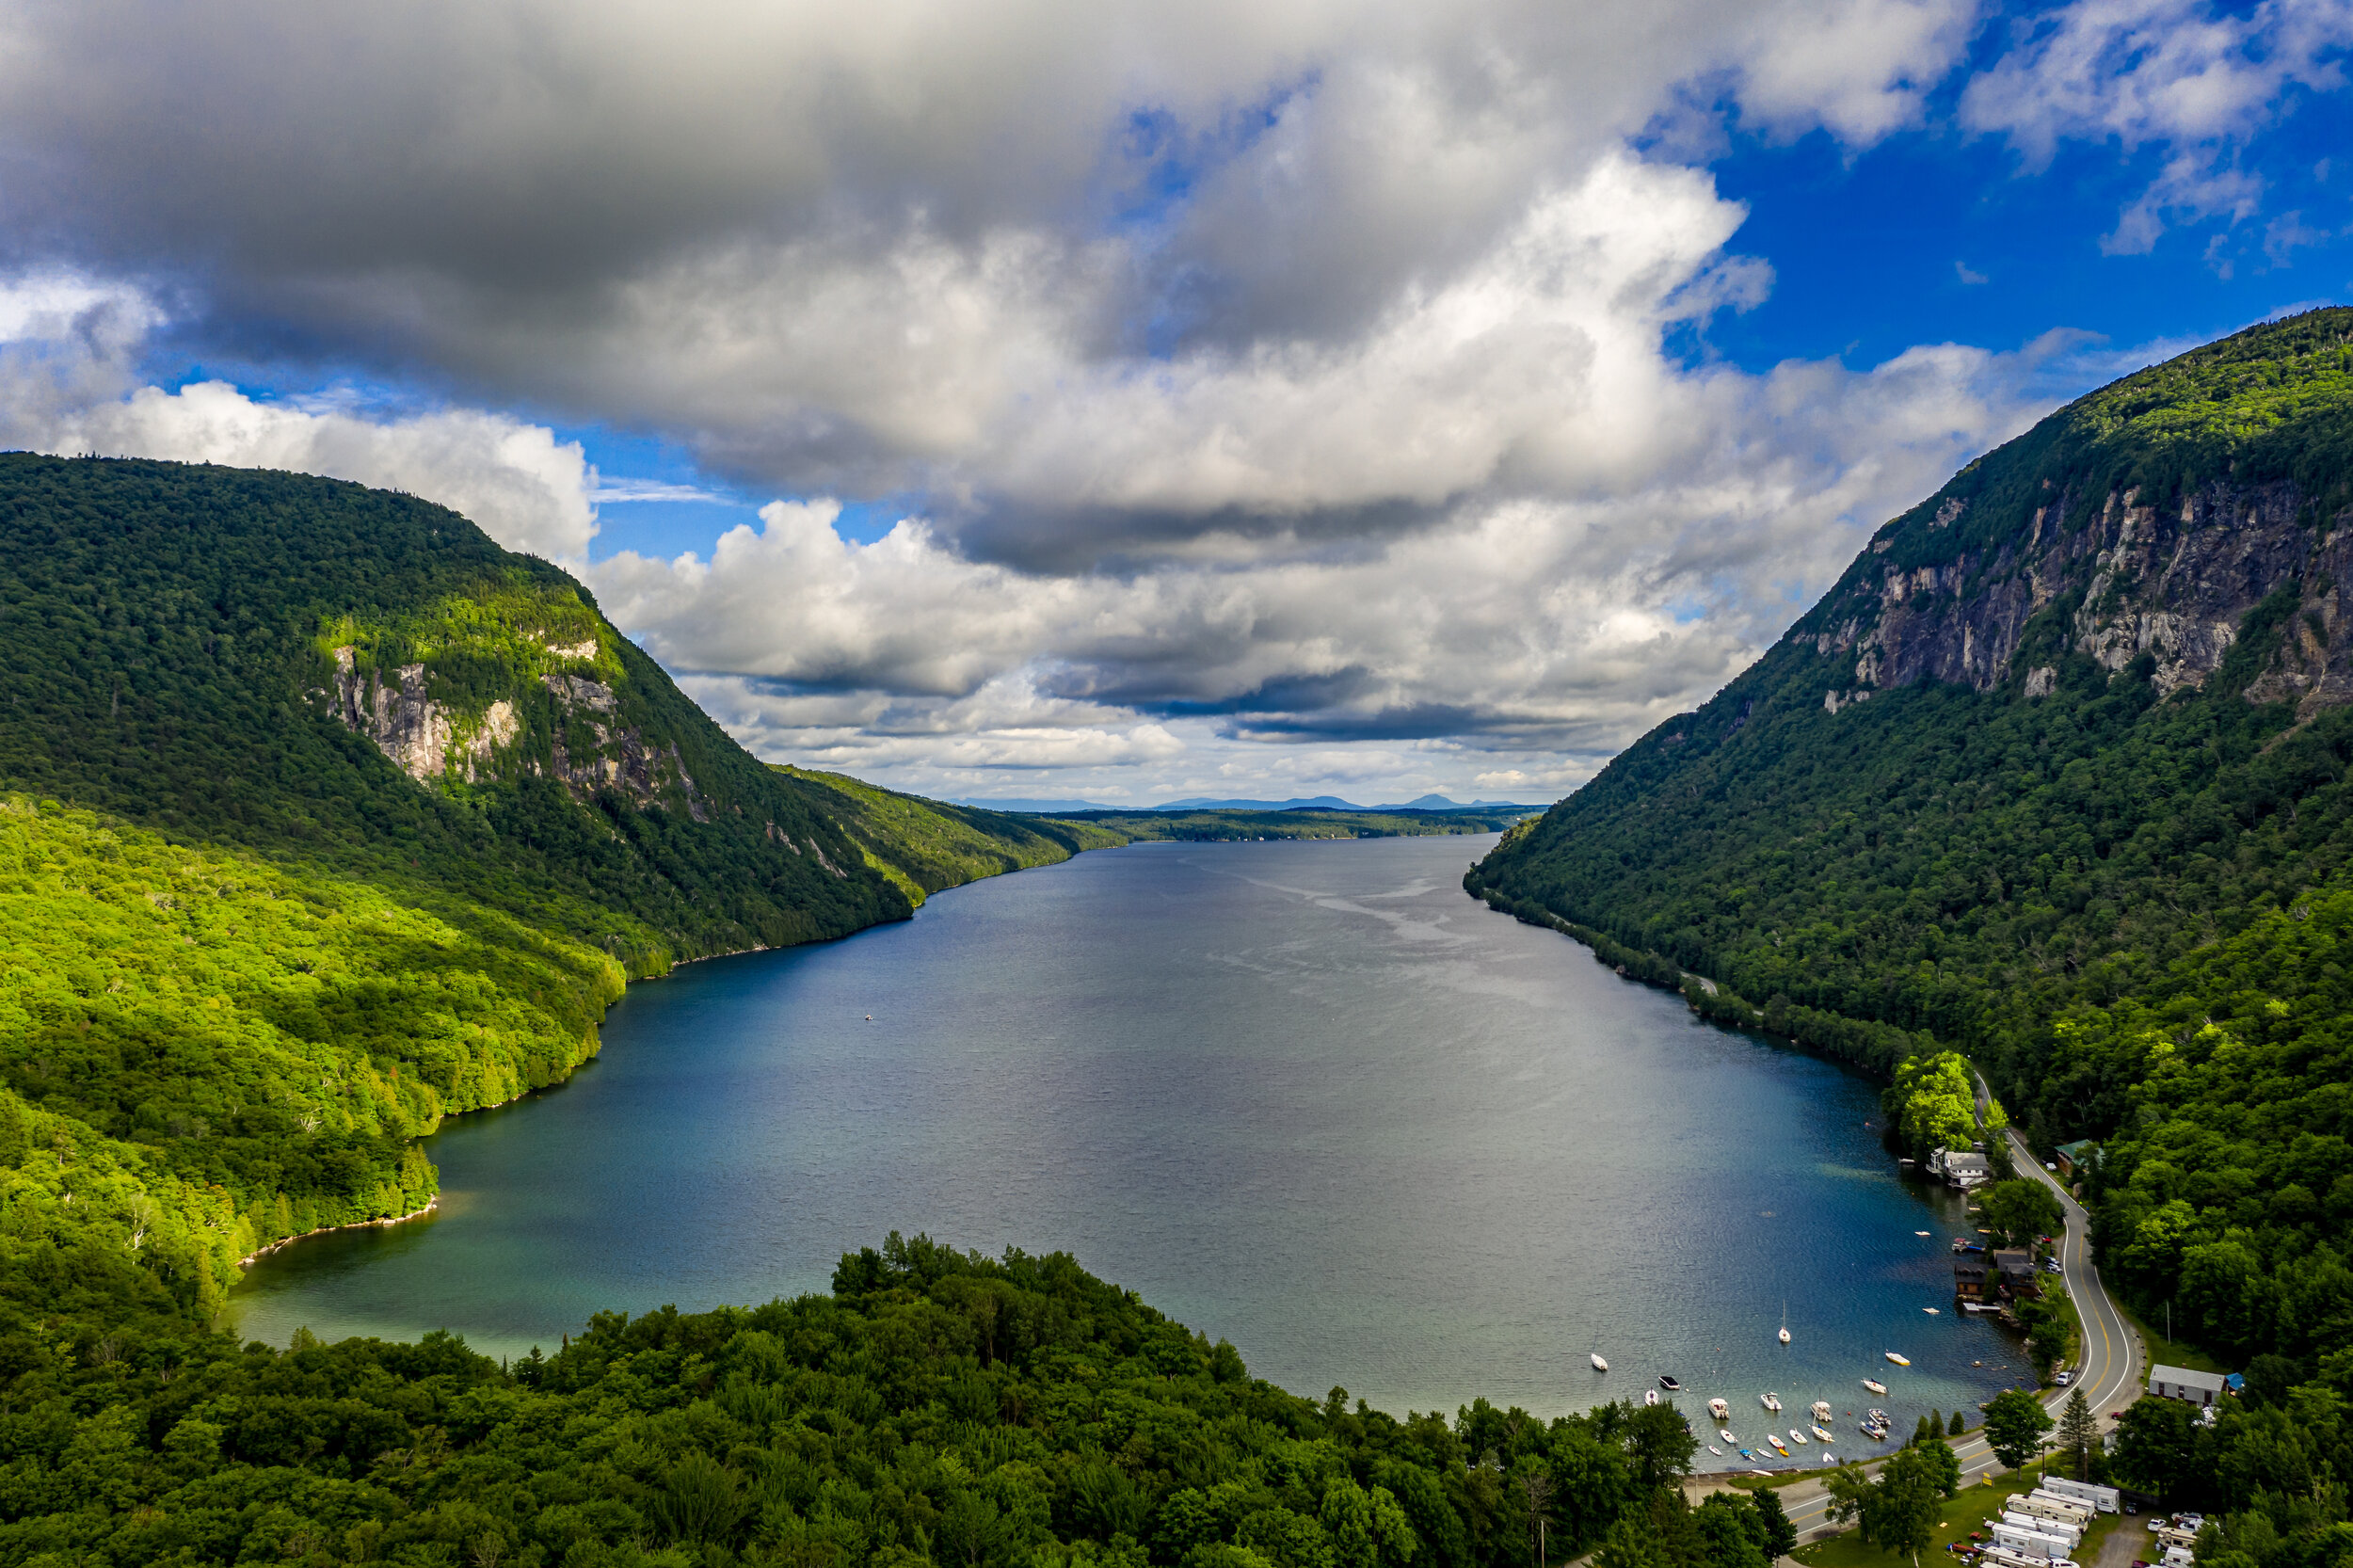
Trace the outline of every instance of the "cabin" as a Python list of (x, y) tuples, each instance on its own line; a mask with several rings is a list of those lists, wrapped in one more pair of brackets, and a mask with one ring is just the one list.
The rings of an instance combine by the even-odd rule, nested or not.
[(1958, 1253), (1952, 1260), (1956, 1297), (1964, 1302), (1985, 1302), (1994, 1299), (1998, 1277), (1982, 1251)]
[(2079, 1172), (2090, 1170), (2100, 1162), (2101, 1152), (2095, 1141), (2087, 1139), (2058, 1145), (2054, 1152), (2055, 1160), (2062, 1175), (2072, 1180)]
[(1991, 1255), (1991, 1261), (2002, 1291), (2012, 1298), (2040, 1296), (2041, 1275), (2035, 1266), (2031, 1250), (2025, 1248), (1995, 1249)]
[(2221, 1398), (2226, 1386), (2224, 1375), (2162, 1365), (2152, 1367), (2148, 1386), (2150, 1393), (2157, 1397), (2182, 1400), (2204, 1407), (2211, 1407)]

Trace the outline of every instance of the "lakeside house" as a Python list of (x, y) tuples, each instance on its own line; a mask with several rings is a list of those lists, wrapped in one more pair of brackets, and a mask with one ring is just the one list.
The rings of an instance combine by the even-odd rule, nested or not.
[(1992, 1266), (1998, 1275), (1998, 1282), (2003, 1292), (2011, 1298), (2040, 1296), (2041, 1275), (2035, 1265), (2031, 1248), (2008, 1248), (1994, 1250), (1991, 1255)]
[(1999, 1278), (1983, 1250), (1957, 1253), (1952, 1260), (1956, 1297), (1964, 1302), (1986, 1302), (1993, 1299)]
[(1990, 1180), (1993, 1173), (1989, 1158), (1983, 1152), (1940, 1149), (1931, 1151), (1928, 1167), (1930, 1174), (1941, 1177), (1952, 1186), (1968, 1189)]
[(2224, 1375), (2156, 1364), (2150, 1371), (2149, 1392), (2157, 1397), (2182, 1400), (2203, 1407), (2212, 1407), (2221, 1397), (2228, 1384)]

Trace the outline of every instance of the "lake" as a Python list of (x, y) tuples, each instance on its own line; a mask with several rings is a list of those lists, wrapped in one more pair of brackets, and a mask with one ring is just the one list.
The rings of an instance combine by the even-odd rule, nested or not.
[[(913, 920), (824, 945), (704, 962), (632, 988), (606, 1018), (601, 1057), (559, 1089), (448, 1123), (425, 1146), (443, 1175), (441, 1209), (424, 1222), (304, 1241), (259, 1263), (234, 1299), (244, 1335), (282, 1344), (298, 1325), (330, 1337), (452, 1329), (492, 1354), (551, 1347), (597, 1310), (702, 1309), (825, 1288), (838, 1256), (900, 1229), (985, 1252), (1063, 1250), (1195, 1329), (1234, 1341), (1256, 1374), (1317, 1397), (1337, 1384), (1387, 1411), (1453, 1410), (1479, 1394), (1545, 1416), (1630, 1396), (1673, 1372), (1698, 1428), (1707, 1396), (1726, 1396), (1743, 1442), (1762, 1429), (1761, 1390), (1782, 1394), (1785, 1430), (1813, 1399), (1889, 1409), (1905, 1435), (1921, 1411), (1976, 1404), (2026, 1373), (2011, 1336), (1953, 1311), (1947, 1240), (1961, 1222), (1959, 1196), (1900, 1176), (1879, 1139), (1876, 1086), (1793, 1048), (1699, 1022), (1677, 996), (1621, 980), (1567, 939), (1495, 914), (1462, 893), (1460, 874), (1493, 837), (1131, 846), (938, 895)], [(1839, 1452), (1866, 1447), (1842, 1413)]]

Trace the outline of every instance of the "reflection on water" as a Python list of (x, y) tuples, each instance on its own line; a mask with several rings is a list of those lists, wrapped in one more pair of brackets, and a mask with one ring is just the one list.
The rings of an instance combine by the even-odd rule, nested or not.
[[(1454, 1408), (1478, 1394), (1553, 1414), (1678, 1376), (1689, 1412), (1721, 1392), (1743, 1422), (1770, 1387), (1795, 1411), (1821, 1397), (1842, 1412), (1883, 1403), (1906, 1432), (1920, 1411), (1984, 1400), (2018, 1361), (1998, 1327), (1946, 1311), (1956, 1197), (1899, 1179), (1877, 1140), (1874, 1086), (1804, 1054), (1697, 1022), (1677, 997), (1621, 981), (1567, 940), (1493, 914), (1460, 892), (1460, 872), (1492, 840), (1409, 839), (1339, 842), (1137, 846), (984, 883), (932, 900), (913, 921), (825, 946), (703, 963), (632, 991), (608, 1017), (603, 1055), (565, 1087), (453, 1123), (429, 1144), (446, 1191), (432, 1219), (304, 1242), (257, 1265), (238, 1298), (242, 1332), (280, 1343), (299, 1324), (331, 1336), (450, 1328), (503, 1354), (551, 1344), (598, 1309), (700, 1308), (824, 1288), (839, 1254), (901, 1228), (984, 1251), (1061, 1249), (1213, 1337), (1231, 1337), (1259, 1375), (1317, 1395), (1337, 1384), (1385, 1409)], [(1890, 1348), (1913, 1357), (1883, 1400), (1860, 1388)], [(1604, 1379), (1586, 1364), (1596, 1337), (1614, 1370)], [(1773, 1342), (1785, 1302), (1795, 1344)]]

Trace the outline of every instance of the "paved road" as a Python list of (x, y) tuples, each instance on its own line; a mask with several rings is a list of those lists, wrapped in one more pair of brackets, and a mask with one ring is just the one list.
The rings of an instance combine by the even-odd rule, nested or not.
[[(2017, 1170), (2044, 1182), (2057, 1194), (2066, 1220), (2060, 1256), (2063, 1276), (2081, 1320), (2080, 1353), (2075, 1379), (2105, 1430), (2108, 1415), (2139, 1395), (2141, 1346), (2103, 1288), (2091, 1258), (2088, 1213), (2039, 1162), (2013, 1128), (2008, 1131)], [(1819, 1480), (1808, 1480), (1780, 1489), (1785, 1509), (1802, 1537), (1828, 1526), (1829, 1493)], [(2001, 1469), (1979, 1431), (1952, 1443), (1961, 1467), (1963, 1485)], [(2043, 1401), (2056, 1419), (2066, 1401), (2068, 1390), (2055, 1390)], [(1981, 1106), (1985, 1092), (1980, 1079)]]

